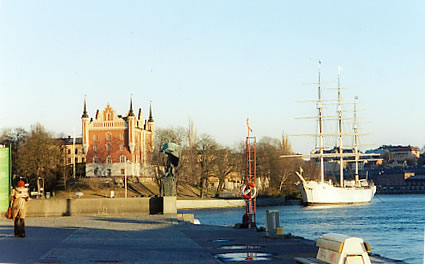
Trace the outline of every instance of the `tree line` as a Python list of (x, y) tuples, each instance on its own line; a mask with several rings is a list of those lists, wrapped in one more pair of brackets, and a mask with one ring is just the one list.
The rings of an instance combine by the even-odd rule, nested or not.
[(55, 187), (58, 179), (64, 176), (64, 158), (61, 142), (54, 137), (53, 134), (48, 131), (38, 123), (31, 127), (30, 132), (22, 128), (13, 129), (3, 129), (0, 135), (0, 144), (5, 145), (6, 147), (10, 146), (12, 159), (12, 169), (13, 181), (17, 181), (23, 179), (30, 184), (34, 184), (39, 177), (45, 180), (45, 186), (50, 189)]
[[(179, 165), (176, 170), (177, 184), (185, 182), (197, 185), (200, 189), (202, 198), (207, 192), (210, 185), (209, 181), (212, 176), (218, 178), (218, 184), (215, 188), (215, 193), (219, 194), (224, 190), (225, 184), (225, 180), (231, 176), (244, 182), (246, 166), (246, 144), (243, 139), (233, 147), (225, 146), (218, 143), (213, 136), (206, 134), (198, 135), (191, 120), (187, 128), (182, 127), (172, 128), (160, 128), (155, 131), (155, 150), (153, 156), (153, 164), (155, 168), (155, 178), (158, 184), (161, 184), (161, 177), (166, 164), (166, 155), (157, 152), (165, 143), (170, 142), (176, 143), (182, 147), (182, 152)], [(279, 158), (284, 154), (292, 154), (291, 144), (286, 136), (282, 136), (280, 139), (276, 138), (266, 137), (261, 138), (257, 143), (256, 148), (256, 173), (258, 181), (262, 183), (260, 194), (279, 196), (283, 194), (288, 195), (296, 195), (298, 192), (295, 184), (298, 180), (295, 174), (295, 172), (299, 166), (306, 166), (306, 173), (313, 173), (316, 167), (313, 163), (307, 164), (301, 159), (289, 159)]]
[[(214, 193), (219, 194), (224, 190), (225, 180), (231, 176), (244, 181), (246, 163), (244, 139), (237, 143), (234, 147), (224, 146), (218, 143), (213, 136), (206, 134), (198, 135), (192, 120), (187, 127), (167, 128), (158, 128), (155, 132), (155, 146), (152, 156), (153, 177), (160, 186), (166, 163), (166, 155), (158, 152), (164, 144), (170, 141), (183, 147), (179, 165), (176, 169), (176, 176), (178, 184), (183, 182), (198, 186), (201, 192), (201, 197), (205, 196), (209, 189), (211, 177), (217, 177), (218, 185), (214, 187)], [(3, 129), (0, 135), (0, 144), (11, 146), (12, 158), (12, 173), (17, 179), (24, 178), (30, 183), (34, 182), (40, 177), (44, 179), (47, 189), (55, 190), (59, 179), (66, 181), (69, 170), (65, 166), (64, 143), (39, 124), (34, 124), (28, 132), (22, 128), (12, 129)], [(257, 177), (264, 187), (260, 193), (271, 195), (291, 194), (297, 192), (295, 184), (297, 180), (294, 171), (305, 162), (300, 159), (281, 159), (279, 155), (292, 153), (291, 146), (287, 137), (283, 136), (279, 139), (268, 137), (261, 138), (257, 143)], [(305, 171), (314, 170), (316, 165), (303, 164)]]

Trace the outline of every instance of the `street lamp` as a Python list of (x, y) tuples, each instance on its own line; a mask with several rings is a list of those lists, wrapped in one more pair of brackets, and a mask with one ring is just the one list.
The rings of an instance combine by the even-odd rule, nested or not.
[(125, 185), (125, 198), (127, 198), (127, 160), (126, 158), (125, 167), (125, 183), (124, 181)]
[(72, 156), (73, 162), (72, 160), (73, 170), (73, 177), (75, 180), (76, 176), (76, 170), (75, 153), (75, 128), (73, 128), (73, 138), (72, 153), (73, 153)]
[(127, 178), (127, 163), (130, 164), (132, 163), (130, 161), (126, 159), (125, 168), (125, 198), (128, 198), (128, 193)]

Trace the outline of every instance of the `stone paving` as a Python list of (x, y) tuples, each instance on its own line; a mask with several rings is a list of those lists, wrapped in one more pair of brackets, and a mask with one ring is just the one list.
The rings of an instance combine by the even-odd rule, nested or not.
[(280, 239), (267, 238), (264, 232), (220, 226), (196, 225), (179, 222), (174, 218), (159, 216), (119, 217), (64, 217), (26, 218), (26, 238), (14, 238), (13, 233), (13, 224), (11, 220), (0, 219), (0, 263), (152, 263), (242, 263), (295, 263), (294, 257), (314, 257), (317, 252), (314, 242), (300, 238)]
[(26, 219), (26, 238), (13, 238), (13, 228), (11, 220), (0, 220), (0, 245), (1, 249), (0, 263), (217, 263), (215, 258), (206, 250), (202, 248), (195, 242), (179, 230), (176, 220), (160, 217), (151, 216), (147, 217), (72, 217), (30, 218)]

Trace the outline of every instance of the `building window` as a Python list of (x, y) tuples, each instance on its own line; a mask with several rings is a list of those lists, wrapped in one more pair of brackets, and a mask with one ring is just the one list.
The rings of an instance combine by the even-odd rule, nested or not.
[(107, 176), (111, 176), (111, 169), (107, 169)]
[(123, 155), (121, 155), (120, 158), (120, 163), (125, 163), (126, 161), (126, 157)]
[(82, 158), (82, 163), (85, 163), (85, 158)]
[(120, 140), (124, 140), (124, 134), (120, 134)]
[(71, 150), (69, 148), (68, 150), (68, 154), (71, 154)]
[(106, 146), (107, 151), (110, 152), (111, 150), (111, 146), (112, 145), (108, 144)]
[(78, 154), (78, 149), (75, 149), (75, 154)]
[(96, 152), (97, 152), (97, 145), (94, 145), (93, 147), (93, 151)]
[(121, 169), (121, 174), (124, 175), (125, 173), (125, 169)]
[(96, 141), (98, 137), (96, 136), (98, 135), (94, 135), (93, 138), (94, 141)]
[(98, 163), (98, 158), (99, 157), (95, 156), (93, 158), (93, 163)]
[(71, 163), (71, 158), (68, 158), (68, 163)]
[(78, 158), (75, 158), (75, 163), (78, 163)]
[(124, 145), (120, 145), (120, 151), (124, 151)]
[(108, 133), (106, 135), (106, 140), (109, 141), (111, 140), (111, 135), (112, 134)]
[(112, 162), (111, 156), (108, 156), (106, 160), (106, 163), (111, 164)]
[(98, 168), (95, 168), (94, 171), (94, 175), (97, 176), (98, 174)]

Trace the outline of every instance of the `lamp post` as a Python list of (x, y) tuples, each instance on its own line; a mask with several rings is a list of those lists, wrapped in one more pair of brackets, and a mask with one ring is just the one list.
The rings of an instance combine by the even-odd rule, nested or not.
[(72, 160), (73, 170), (73, 177), (75, 180), (76, 176), (76, 170), (75, 153), (75, 128), (73, 128), (73, 138), (72, 153), (73, 153), (72, 156), (73, 162)]
[(127, 178), (128, 178), (127, 175), (127, 166), (128, 168), (127, 164), (130, 164), (131, 167), (131, 162), (127, 159), (126, 158), (125, 167), (125, 198), (128, 198), (128, 186), (127, 181), (128, 183)]
[(126, 199), (128, 194), (127, 193), (127, 164), (128, 160), (126, 158), (125, 167), (125, 197)]

